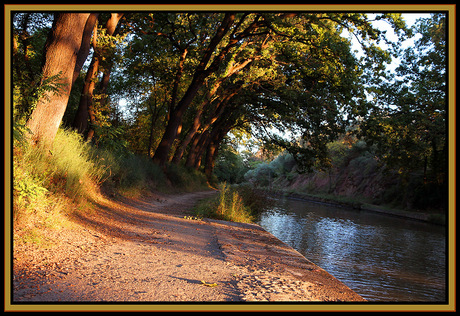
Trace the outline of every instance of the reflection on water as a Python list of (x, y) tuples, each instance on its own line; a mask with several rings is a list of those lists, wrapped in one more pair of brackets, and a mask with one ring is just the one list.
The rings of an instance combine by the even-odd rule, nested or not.
[(446, 300), (445, 291), (445, 264), (446, 236), (444, 227), (393, 217), (295, 200), (280, 200), (275, 207), (261, 215), (259, 224), (277, 237), (297, 250), (309, 259), (330, 273), (366, 299), (370, 301), (427, 302), (442, 302)]

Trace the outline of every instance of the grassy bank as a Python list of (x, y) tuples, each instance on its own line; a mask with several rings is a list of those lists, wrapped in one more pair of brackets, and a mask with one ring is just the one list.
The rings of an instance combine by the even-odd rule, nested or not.
[(15, 242), (32, 242), (45, 245), (52, 241), (47, 240), (46, 231), (50, 229), (59, 229), (73, 225), (69, 219), (74, 212), (90, 212), (101, 191), (112, 197), (120, 195), (135, 198), (152, 191), (158, 191), (168, 193), (182, 191), (193, 191), (208, 188), (205, 176), (200, 173), (177, 166), (169, 166), (164, 170), (154, 163), (147, 157), (141, 157), (125, 151), (110, 151), (103, 148), (97, 148), (82, 139), (80, 135), (70, 130), (60, 129), (51, 147), (30, 146), (19, 137), (15, 138), (13, 150), (13, 222)]

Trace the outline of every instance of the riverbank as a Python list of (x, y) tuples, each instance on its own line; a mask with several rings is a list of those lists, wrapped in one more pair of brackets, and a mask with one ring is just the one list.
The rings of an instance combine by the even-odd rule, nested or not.
[[(213, 191), (177, 195), (155, 194), (139, 199), (120, 199), (116, 201), (101, 197), (91, 212), (78, 212), (73, 219), (77, 224), (70, 228), (49, 233), (60, 242), (46, 247), (23, 243), (15, 246), (13, 252), (13, 305), (8, 307), (15, 310), (33, 309), (66, 309), (68, 305), (40, 305), (44, 302), (53, 304), (61, 302), (74, 303), (97, 302), (234, 302), (241, 303), (258, 301), (279, 302), (343, 301), (362, 302), (362, 298), (328, 273), (308, 260), (299, 253), (257, 225), (237, 223), (206, 219), (197, 220), (187, 216), (197, 201), (212, 195)], [(134, 305), (129, 305), (127, 309), (133, 309)]]
[(446, 216), (443, 214), (436, 214), (424, 212), (409, 211), (398, 209), (393, 209), (376, 205), (354, 201), (348, 201), (344, 200), (339, 197), (330, 196), (326, 197), (313, 195), (305, 193), (295, 192), (285, 190), (271, 189), (264, 192), (273, 196), (290, 198), (291, 199), (296, 199), (327, 204), (335, 206), (351, 208), (362, 211), (371, 212), (392, 216), (410, 219), (440, 225), (446, 225)]

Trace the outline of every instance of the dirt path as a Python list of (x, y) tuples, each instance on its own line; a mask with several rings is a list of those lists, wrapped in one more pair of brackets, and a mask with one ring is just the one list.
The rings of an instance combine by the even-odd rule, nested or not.
[(101, 198), (96, 211), (87, 214), (81, 213), (74, 219), (81, 224), (77, 230), (60, 236), (61, 246), (45, 251), (29, 251), (23, 248), (15, 249), (13, 292), (13, 301), (17, 303), (26, 302), (79, 302), (112, 301), (124, 302), (155, 301), (168, 302), (183, 301), (203, 302), (216, 301), (221, 302), (264, 301), (363, 301), (360, 297), (334, 278), (257, 225), (239, 224), (207, 219), (195, 220), (183, 218), (198, 200), (215, 193), (210, 191), (172, 196), (151, 196), (143, 200), (125, 200), (114, 202)]

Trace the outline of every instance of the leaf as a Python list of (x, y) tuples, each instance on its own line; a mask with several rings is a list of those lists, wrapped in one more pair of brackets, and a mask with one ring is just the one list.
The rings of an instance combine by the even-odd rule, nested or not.
[(206, 286), (211, 287), (215, 287), (219, 285), (216, 283), (206, 283), (205, 281), (201, 280), (201, 283)]

